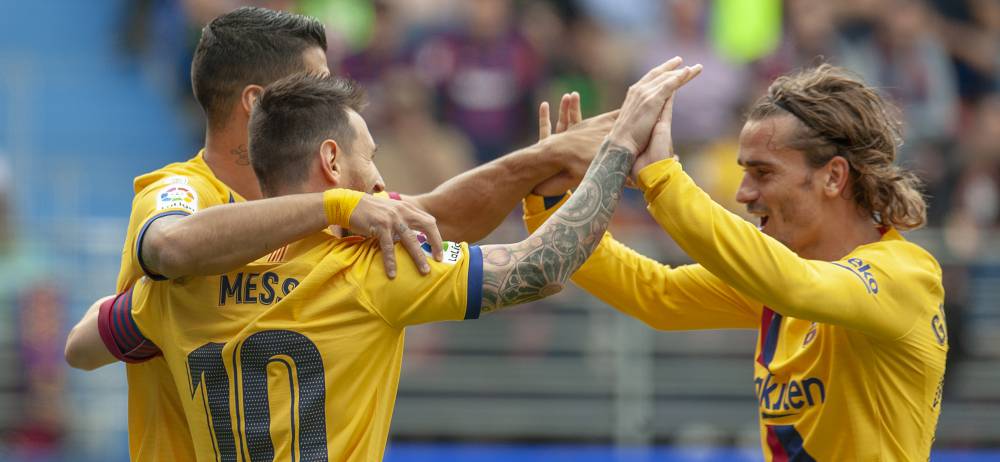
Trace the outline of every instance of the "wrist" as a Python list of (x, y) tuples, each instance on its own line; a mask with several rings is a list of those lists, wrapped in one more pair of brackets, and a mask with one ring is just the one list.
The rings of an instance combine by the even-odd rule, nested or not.
[(630, 137), (619, 135), (612, 131), (605, 139), (605, 143), (627, 150), (633, 154), (638, 155), (639, 151), (638, 147)]
[(350, 228), (350, 218), (353, 212), (365, 194), (363, 192), (340, 188), (326, 190), (323, 194), (323, 208), (329, 225), (336, 225), (346, 229)]
[(566, 163), (565, 160), (566, 152), (557, 141), (559, 134), (555, 134), (539, 141), (532, 145), (524, 149), (526, 156), (532, 159), (533, 169), (544, 174), (546, 178), (562, 171)]

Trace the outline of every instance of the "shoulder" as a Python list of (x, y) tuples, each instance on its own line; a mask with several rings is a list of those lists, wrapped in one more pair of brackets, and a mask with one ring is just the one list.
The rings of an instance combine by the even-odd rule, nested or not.
[(906, 291), (930, 292), (942, 292), (942, 270), (937, 260), (925, 248), (901, 238), (895, 239), (888, 239), (860, 247), (839, 263), (866, 279), (870, 287), (884, 287), (890, 284)]
[(149, 189), (166, 187), (172, 185), (177, 185), (182, 188), (205, 192), (225, 189), (222, 184), (207, 167), (203, 162), (197, 162), (197, 157), (188, 161), (172, 163), (161, 168), (136, 177), (133, 184), (135, 194)]
[(867, 258), (878, 261), (879, 266), (888, 267), (899, 270), (909, 269), (929, 272), (940, 276), (941, 272), (940, 264), (932, 254), (918, 244), (900, 237), (896, 239), (887, 239), (860, 247), (850, 254), (858, 258)]

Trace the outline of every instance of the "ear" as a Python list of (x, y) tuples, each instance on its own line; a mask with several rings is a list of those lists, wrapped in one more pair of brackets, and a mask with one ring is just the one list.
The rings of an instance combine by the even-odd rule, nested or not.
[(319, 154), (320, 158), (321, 170), (325, 179), (336, 188), (342, 181), (342, 168), (339, 163), (342, 158), (342, 153), (336, 141), (327, 138), (320, 146)]
[(246, 86), (241, 93), (241, 107), (248, 118), (253, 108), (264, 89), (258, 85), (251, 84)]
[(827, 173), (823, 187), (824, 195), (829, 198), (834, 198), (840, 196), (847, 188), (850, 175), (850, 165), (846, 158), (839, 156), (835, 156), (830, 161), (825, 168)]

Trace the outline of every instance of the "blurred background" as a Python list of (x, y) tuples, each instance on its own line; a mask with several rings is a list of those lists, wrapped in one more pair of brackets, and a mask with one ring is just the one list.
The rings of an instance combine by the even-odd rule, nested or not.
[[(380, 147), (379, 164), (391, 191), (424, 193), (449, 177), (534, 141), (537, 104), (573, 90), (580, 92), (586, 117), (618, 107), (629, 84), (651, 66), (677, 54), (706, 71), (677, 96), (674, 134), (678, 151), (700, 185), (732, 210), (741, 172), (734, 159), (743, 112), (775, 76), (825, 61), (849, 67), (894, 100), (906, 119), (906, 142), (899, 161), (921, 173), (930, 202), (930, 226), (907, 236), (932, 251), (944, 267), (951, 349), (934, 460), (1000, 460), (1000, 119), (1000, 0), (577, 0), (533, 1), (483, 0), (275, 0), (0, 0), (0, 371), (0, 448), (0, 460), (127, 461), (125, 377), (119, 364), (89, 374), (69, 369), (61, 359), (65, 335), (93, 299), (113, 291), (135, 175), (193, 156), (201, 146), (203, 118), (191, 95), (188, 64), (201, 27), (215, 16), (247, 3), (321, 17), (328, 26), (330, 68), (366, 84), (372, 102), (365, 115)], [(469, 323), (412, 327), (387, 457), (388, 461), (445, 460), (760, 460), (752, 376), (755, 331), (656, 332), (573, 289), (554, 299)], [(688, 260), (649, 218), (638, 195), (628, 197), (611, 230), (638, 251), (673, 265)], [(525, 235), (516, 212), (489, 240), (508, 243)]]

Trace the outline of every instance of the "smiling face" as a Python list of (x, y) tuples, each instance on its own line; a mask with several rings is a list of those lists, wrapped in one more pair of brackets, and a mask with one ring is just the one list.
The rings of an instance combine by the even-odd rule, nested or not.
[(787, 142), (801, 124), (792, 116), (786, 115), (748, 121), (741, 132), (738, 162), (746, 171), (737, 194), (737, 201), (746, 205), (749, 213), (760, 218), (761, 230), (797, 252), (814, 244), (820, 239), (824, 218), (825, 191), (823, 177), (818, 170), (810, 167), (803, 152), (787, 147)]

